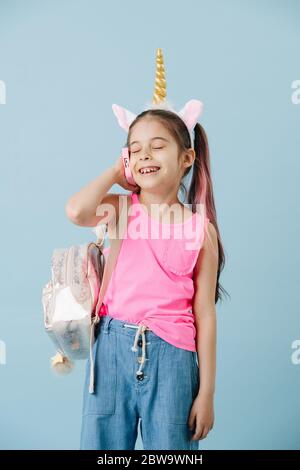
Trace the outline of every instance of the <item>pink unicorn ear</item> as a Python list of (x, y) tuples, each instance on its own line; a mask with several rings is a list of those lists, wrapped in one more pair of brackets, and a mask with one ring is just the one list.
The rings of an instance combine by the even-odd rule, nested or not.
[(203, 108), (203, 104), (202, 102), (198, 100), (193, 99), (189, 101), (188, 101), (185, 105), (178, 113), (178, 114), (186, 124), (189, 130), (193, 129), (197, 122), (199, 117), (202, 113)]
[(136, 114), (133, 113), (125, 108), (120, 106), (116, 104), (112, 104), (112, 109), (116, 117), (121, 128), (128, 132), (130, 126), (133, 121), (136, 117)]

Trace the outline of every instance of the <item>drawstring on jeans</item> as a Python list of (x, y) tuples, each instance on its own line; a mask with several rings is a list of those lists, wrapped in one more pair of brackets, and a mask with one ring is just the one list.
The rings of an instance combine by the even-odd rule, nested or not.
[(131, 349), (131, 350), (135, 352), (137, 351), (137, 344), (139, 336), (142, 335), (142, 356), (140, 365), (138, 370), (135, 375), (141, 375), (143, 374), (142, 369), (144, 365), (146, 353), (146, 347), (145, 330), (149, 330), (149, 329), (146, 325), (140, 324), (139, 326), (129, 325), (125, 324), (124, 326), (130, 327), (137, 328), (137, 331), (135, 337), (134, 344)]
[[(125, 327), (138, 328), (135, 337), (134, 344), (131, 349), (132, 351), (137, 352), (137, 343), (140, 335), (142, 335), (142, 356), (140, 365), (136, 375), (140, 375), (143, 374), (142, 370), (146, 357), (146, 345), (145, 330), (150, 330), (150, 328), (143, 324), (137, 325), (124, 324)], [(90, 335), (90, 374), (89, 393), (94, 393), (94, 367), (93, 350), (95, 335), (95, 326), (100, 322), (100, 316), (96, 315), (91, 324)]]

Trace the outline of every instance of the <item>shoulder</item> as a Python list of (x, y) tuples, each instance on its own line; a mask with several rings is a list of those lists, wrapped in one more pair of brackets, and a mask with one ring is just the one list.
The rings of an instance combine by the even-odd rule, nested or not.
[(127, 206), (131, 204), (132, 196), (132, 194), (115, 194), (112, 203), (114, 205), (116, 214), (116, 225), (119, 221), (119, 217), (120, 217), (121, 210), (126, 200)]
[(131, 198), (131, 194), (120, 194), (108, 193), (104, 199), (103, 198), (102, 204), (104, 203), (112, 206), (113, 208), (112, 215), (115, 214), (116, 220), (116, 224), (118, 223), (122, 201), (124, 202), (127, 197), (127, 204), (130, 203)]
[(208, 219), (207, 218), (206, 229), (206, 235), (208, 235), (204, 237), (204, 241), (203, 246), (206, 250), (209, 246), (213, 248), (214, 252), (218, 250), (218, 236), (217, 231), (213, 223)]
[(196, 266), (197, 268), (201, 265), (209, 264), (213, 259), (214, 263), (218, 258), (218, 236), (217, 231), (213, 223), (206, 219), (206, 223), (204, 229), (204, 233), (203, 240), (198, 256)]
[(213, 223), (208, 219), (207, 226), (207, 230), (209, 234), (213, 238), (215, 239), (213, 240), (217, 240), (217, 232), (215, 227)]
[(210, 292), (211, 298), (213, 298), (216, 283), (218, 268), (218, 236), (216, 228), (212, 222), (208, 221), (206, 226), (206, 230), (204, 240), (201, 248), (199, 252), (197, 260), (193, 274), (193, 278), (195, 283), (195, 287), (200, 287), (200, 291), (205, 298), (203, 291)]

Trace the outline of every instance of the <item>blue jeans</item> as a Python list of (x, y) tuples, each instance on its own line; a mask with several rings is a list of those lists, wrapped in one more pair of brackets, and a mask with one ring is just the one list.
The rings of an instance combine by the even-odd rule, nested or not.
[(127, 450), (134, 449), (138, 433), (138, 425), (140, 418), (140, 431), (144, 449), (161, 450), (198, 450), (199, 440), (191, 440), (192, 432), (187, 425), (191, 407), (198, 392), (200, 383), (197, 353), (173, 346), (158, 336), (150, 329), (145, 330), (140, 326), (105, 315), (101, 317), (95, 331), (95, 343), (93, 347), (93, 355), (95, 366), (95, 393), (89, 393), (89, 381), (90, 359), (87, 360), (85, 381), (83, 395), (82, 422), (80, 442), (80, 450)]

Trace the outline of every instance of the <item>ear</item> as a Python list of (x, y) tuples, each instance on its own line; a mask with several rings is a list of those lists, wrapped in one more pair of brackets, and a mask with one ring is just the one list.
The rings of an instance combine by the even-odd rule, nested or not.
[(185, 105), (178, 113), (178, 114), (186, 124), (189, 130), (193, 129), (197, 122), (199, 117), (202, 113), (203, 108), (203, 104), (200, 100), (192, 100), (188, 101)]
[(112, 104), (112, 109), (116, 117), (121, 128), (128, 132), (130, 125), (136, 117), (136, 114), (133, 113), (126, 109), (116, 104)]

